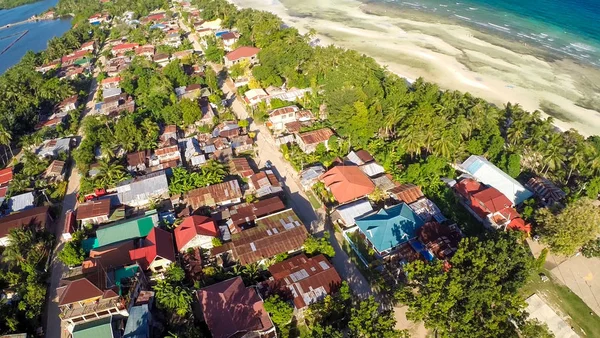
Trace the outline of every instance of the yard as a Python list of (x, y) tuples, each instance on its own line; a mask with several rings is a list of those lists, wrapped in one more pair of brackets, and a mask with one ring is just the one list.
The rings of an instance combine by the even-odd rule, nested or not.
[(532, 275), (529, 282), (524, 287), (521, 292), (526, 299), (533, 294), (536, 293), (547, 302), (550, 307), (551, 307), (572, 326), (575, 332), (583, 337), (600, 337), (600, 318), (575, 294), (568, 288), (553, 279), (551, 273), (544, 269), (542, 271), (550, 280), (543, 282), (537, 274)]
[(313, 208), (313, 209), (317, 209), (321, 208), (322, 205), (318, 199), (317, 199), (312, 191), (306, 191), (306, 195), (308, 198), (310, 203)]

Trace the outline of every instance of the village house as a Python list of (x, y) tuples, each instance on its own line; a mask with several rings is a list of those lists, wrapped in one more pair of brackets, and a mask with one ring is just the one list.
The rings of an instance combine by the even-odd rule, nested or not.
[(142, 238), (146, 237), (154, 227), (158, 226), (158, 215), (156, 210), (150, 210), (143, 215), (132, 218), (122, 220), (99, 227), (96, 231), (97, 244), (94, 248), (99, 248), (120, 242), (130, 240)]
[(20, 228), (26, 225), (35, 224), (40, 229), (45, 229), (48, 224), (52, 220), (48, 212), (50, 207), (46, 206), (42, 206), (40, 207), (30, 208), (26, 210), (8, 215), (0, 218), (0, 246), (7, 246), (9, 242), (8, 233), (9, 235), (10, 230)]
[(36, 203), (36, 195), (32, 192), (28, 192), (17, 195), (11, 196), (7, 203), (7, 212), (12, 213), (29, 209), (35, 207)]
[(76, 220), (80, 221), (84, 224), (99, 224), (108, 222), (111, 210), (110, 200), (106, 199), (102, 200), (91, 201), (78, 205), (77, 209), (77, 213)]
[(437, 259), (444, 260), (451, 258), (453, 254), (457, 251), (458, 245), (463, 237), (463, 235), (459, 228), (455, 225), (442, 225), (439, 223), (434, 221), (425, 223), (422, 227), (417, 230), (418, 240), (425, 245), (426, 249), (434, 255)]
[(113, 46), (111, 50), (112, 54), (116, 56), (119, 55), (124, 55), (126, 52), (135, 51), (135, 49), (139, 47), (139, 44), (135, 43), (124, 43)]
[(250, 165), (249, 160), (245, 157), (241, 157), (237, 158), (233, 158), (230, 163), (231, 173), (239, 176), (243, 178), (247, 178), (253, 175), (254, 171)]
[(269, 114), (269, 120), (267, 124), (268, 127), (273, 130), (278, 131), (284, 130), (286, 123), (296, 122), (296, 112), (300, 109), (294, 105), (292, 106), (284, 107), (272, 110)]
[(488, 187), (473, 179), (469, 178), (464, 178), (454, 185), (453, 189), (458, 195), (460, 201), (473, 216), (489, 228), (502, 230), (511, 229), (530, 232), (531, 226), (524, 221), (513, 207), (513, 202), (500, 191), (493, 187)]
[(404, 244), (417, 237), (417, 231), (425, 223), (407, 204), (403, 203), (386, 209), (381, 209), (356, 219), (355, 221), (361, 234), (380, 257), (385, 257)]
[(76, 110), (78, 106), (77, 101), (78, 101), (78, 97), (77, 95), (73, 95), (61, 101), (55, 108), (54, 111), (57, 116), (65, 116), (71, 111)]
[(231, 241), (226, 243), (221, 246), (211, 249), (211, 255), (221, 257), (221, 259), (230, 259), (238, 262), (242, 265), (256, 263), (260, 264), (277, 255), (285, 253), (291, 254), (301, 250), (308, 235), (306, 228), (292, 209), (287, 209), (255, 220), (256, 226), (245, 230), (231, 236)]
[(527, 183), (526, 185), (542, 202), (545, 206), (549, 207), (557, 203), (561, 203), (566, 197), (566, 193), (559, 188), (553, 183), (549, 180), (545, 178), (541, 177), (532, 177)]
[(110, 20), (110, 15), (101, 13), (96, 13), (88, 18), (88, 22), (93, 25), (99, 25), (103, 23), (111, 21)]
[(175, 167), (181, 163), (181, 152), (179, 148), (179, 144), (175, 138), (170, 137), (166, 141), (161, 144), (159, 148), (155, 150), (153, 156), (150, 157), (149, 165), (152, 167), (171, 162), (176, 162)]
[(230, 138), (231, 142), (230, 141), (230, 145), (234, 152), (236, 156), (239, 156), (244, 153), (250, 152), (252, 151), (254, 146), (254, 142), (252, 138), (248, 135), (247, 134), (245, 135), (241, 135)]
[[(118, 319), (118, 315), (114, 317), (107, 317), (89, 322), (85, 322), (78, 324), (72, 329), (71, 338), (85, 338), (90, 337), (107, 338), (120, 337), (123, 319)], [(100, 0), (102, 4), (111, 0)]]
[(154, 46), (150, 44), (146, 44), (135, 49), (135, 55), (145, 57), (151, 60), (154, 55), (155, 51), (155, 47)]
[(144, 240), (141, 240), (141, 247), (129, 251), (130, 260), (137, 262), (143, 270), (148, 270), (153, 273), (162, 273), (167, 269), (169, 265), (176, 261), (173, 242), (173, 237), (171, 233), (154, 226)]
[(312, 189), (313, 185), (319, 181), (319, 177), (326, 172), (325, 168), (319, 164), (318, 165), (314, 165), (306, 168), (299, 173), (300, 177), (300, 182), (302, 187), (304, 191), (308, 191)]
[(157, 13), (153, 13), (146, 16), (139, 20), (144, 23), (159, 22), (166, 18), (166, 13), (164, 12), (159, 12)]
[(119, 76), (115, 76), (117, 77), (111, 77), (103, 79), (101, 82), (102, 89), (105, 90), (112, 88), (119, 88), (120, 86), (121, 77)]
[(236, 32), (228, 32), (226, 33), (221, 35), (220, 37), (223, 43), (224, 50), (227, 51), (232, 51), (233, 49), (234, 44), (239, 40), (239, 34)]
[(49, 158), (53, 159), (57, 157), (62, 153), (67, 153), (70, 151), (70, 147), (72, 142), (71, 138), (63, 138), (59, 139), (55, 139), (47, 140), (44, 144), (40, 146), (36, 153), (40, 158)]
[(46, 170), (43, 177), (47, 180), (50, 181), (60, 181), (64, 179), (65, 169), (65, 162), (63, 161), (57, 160), (53, 160), (50, 164), (48, 168)]
[(197, 84), (191, 84), (191, 85), (179, 87), (175, 88), (175, 92), (179, 100), (184, 99), (188, 99), (193, 101), (200, 97), (201, 93), (201, 85)]
[(172, 55), (174, 59), (182, 60), (192, 55), (194, 51), (192, 50), (185, 50), (183, 51), (178, 51), (173, 53)]
[(116, 96), (113, 96), (105, 99), (101, 104), (97, 104), (97, 108), (101, 114), (109, 116), (117, 116), (124, 111), (132, 113), (135, 111), (135, 102), (132, 97), (124, 93)]
[(301, 149), (306, 153), (310, 153), (314, 152), (319, 144), (324, 144), (326, 149), (328, 149), (328, 141), (334, 134), (332, 130), (328, 128), (324, 128), (320, 129), (296, 134), (296, 142)]
[(497, 189), (512, 202), (512, 205), (519, 205), (534, 194), (521, 185), (521, 184), (498, 168), (493, 164), (481, 156), (472, 155), (460, 165), (458, 168), (478, 181), (484, 184)]
[(186, 217), (181, 224), (174, 229), (174, 234), (177, 246), (177, 250), (180, 252), (187, 252), (188, 249), (200, 247), (204, 249), (211, 249), (213, 245), (212, 239), (220, 237), (214, 221), (208, 217), (197, 215), (191, 215), (193, 216)]
[(92, 40), (84, 43), (80, 46), (80, 50), (82, 50), (93, 53), (95, 50), (96, 46), (96, 42)]
[(401, 184), (389, 190), (388, 189), (388, 194), (393, 198), (401, 202), (409, 204), (414, 202), (424, 197), (424, 195), (419, 187), (413, 184), (407, 183), (405, 184)]
[(144, 150), (143, 151), (139, 151), (127, 154), (127, 170), (132, 173), (142, 172), (146, 170), (148, 166), (148, 159), (150, 156), (150, 150)]
[(385, 169), (375, 161), (373, 157), (365, 150), (360, 150), (358, 151), (352, 151), (347, 155), (346, 162), (349, 162), (349, 164), (357, 165), (362, 171), (370, 177), (375, 177), (385, 173)]
[(106, 63), (105, 70), (107, 72), (108, 76), (112, 77), (116, 76), (128, 68), (132, 60), (132, 58), (127, 56), (120, 56), (108, 60)]
[(112, 205), (126, 205), (132, 207), (140, 207), (148, 204), (153, 200), (159, 200), (169, 197), (168, 181), (164, 171), (153, 172), (153, 173), (131, 179), (123, 182), (113, 189), (116, 193), (109, 195), (103, 196), (100, 198), (110, 198)]
[(241, 277), (238, 276), (203, 288), (196, 292), (196, 296), (201, 312), (196, 314), (197, 319), (204, 320), (213, 338), (256, 337), (277, 338), (276, 329), (264, 307), (262, 298), (254, 287), (246, 287)]
[(43, 66), (36, 67), (36, 71), (41, 73), (44, 74), (49, 71), (58, 68), (61, 64), (60, 59), (59, 61), (58, 59), (42, 65)]
[(89, 257), (84, 260), (81, 265), (81, 271), (84, 273), (94, 272), (99, 268), (106, 270), (118, 269), (133, 264), (134, 262), (129, 255), (129, 251), (136, 249), (136, 241), (131, 239), (115, 243), (99, 247), (89, 249)]
[(190, 191), (184, 195), (185, 201), (194, 209), (205, 207), (223, 206), (240, 202), (243, 195), (237, 179), (225, 182), (207, 186), (207, 187), (198, 188)]
[(242, 46), (230, 52), (224, 56), (225, 67), (230, 67), (242, 61), (246, 61), (250, 64), (255, 64), (259, 62), (258, 58), (258, 54), (261, 50), (259, 48), (244, 46)]
[(250, 175), (248, 183), (249, 185), (250, 191), (254, 193), (257, 198), (261, 198), (267, 196), (275, 194), (283, 194), (283, 189), (282, 185), (271, 170), (265, 170), (251, 176)]
[(328, 171), (320, 177), (320, 179), (331, 193), (338, 203), (343, 204), (366, 196), (370, 194), (375, 190), (375, 186), (371, 180), (356, 166), (346, 166), (338, 165)]
[(170, 62), (170, 56), (167, 54), (162, 53), (160, 54), (155, 54), (153, 58), (153, 61), (159, 65), (159, 66), (164, 67)]
[(356, 223), (355, 224), (355, 219), (360, 217), (373, 211), (372, 205), (367, 198), (363, 198), (358, 200), (338, 206), (332, 213), (332, 220), (337, 222), (343, 226), (347, 228), (353, 227)]
[(257, 89), (251, 89), (245, 92), (244, 95), (244, 99), (246, 103), (252, 106), (254, 106), (261, 102), (268, 97), (268, 95), (263, 89), (259, 88)]
[(305, 254), (301, 254), (272, 265), (268, 269), (274, 279), (269, 281), (270, 288), (275, 292), (286, 295), (293, 300), (294, 307), (298, 310), (303, 309), (312, 304), (320, 301), (327, 295), (337, 290), (341, 284), (341, 279), (336, 270), (323, 254), (308, 258)]
[(255, 226), (255, 220), (262, 217), (281, 211), (285, 210), (286, 208), (279, 196), (272, 197), (257, 201), (253, 203), (243, 203), (230, 206), (226, 209), (222, 209), (212, 214), (213, 219), (220, 221), (225, 221), (230, 234), (235, 234)]

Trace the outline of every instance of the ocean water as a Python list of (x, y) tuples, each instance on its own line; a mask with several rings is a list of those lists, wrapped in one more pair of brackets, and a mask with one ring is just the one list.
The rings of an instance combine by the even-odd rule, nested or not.
[[(16, 39), (20, 34), (20, 32), (29, 31), (22, 38), (0, 56), (0, 74), (20, 61), (24, 54), (29, 50), (37, 52), (44, 50), (47, 46), (47, 41), (56, 36), (60, 36), (70, 29), (71, 25), (70, 20), (54, 20), (46, 21), (32, 22), (0, 29), (0, 53)], [(20, 6), (9, 10), (0, 10), (0, 28), (8, 24), (25, 20), (33, 16), (44, 12), (50, 8), (55, 6), (58, 0), (44, 0), (39, 2), (27, 5)]]
[(457, 1), (427, 0), (383, 0), (388, 4), (441, 16), (451, 19), (458, 20), (469, 26), (510, 37), (525, 44), (543, 48), (549, 51), (600, 67), (600, 0), (479, 0)]

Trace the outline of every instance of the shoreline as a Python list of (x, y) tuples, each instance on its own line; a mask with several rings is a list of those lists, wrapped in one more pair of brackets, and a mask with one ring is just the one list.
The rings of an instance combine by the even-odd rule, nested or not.
[(531, 46), (518, 46), (517, 42), (459, 25), (421, 12), (415, 13), (381, 4), (366, 3), (353, 0), (308, 0), (298, 3), (290, 0), (228, 0), (238, 7), (269, 11), (277, 15), (286, 23), (304, 33), (311, 28), (315, 29), (321, 45), (332, 44), (342, 48), (353, 49), (372, 57), (390, 71), (409, 80), (420, 77), (437, 84), (443, 90), (459, 90), (482, 98), (500, 107), (509, 102), (518, 103), (528, 111), (541, 110), (544, 116), (553, 116), (555, 125), (561, 130), (576, 129), (584, 136), (600, 134), (600, 70), (563, 58), (562, 59)]

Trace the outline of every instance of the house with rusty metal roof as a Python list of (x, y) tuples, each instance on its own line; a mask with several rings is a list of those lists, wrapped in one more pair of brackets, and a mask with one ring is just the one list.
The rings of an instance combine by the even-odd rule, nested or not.
[(284, 294), (289, 296), (293, 301), (295, 308), (299, 310), (305, 308), (309, 305), (317, 302), (321, 300), (327, 295), (337, 290), (341, 282), (341, 278), (333, 266), (323, 254), (308, 258), (305, 254), (301, 254), (278, 263), (271, 265), (268, 269), (274, 279), (269, 283), (271, 288)]
[(388, 194), (398, 201), (403, 202), (409, 204), (414, 202), (419, 199), (424, 197), (424, 195), (419, 187), (413, 184), (408, 183), (404, 184), (401, 184), (389, 190), (388, 189)]
[(80, 221), (85, 224), (85, 223), (94, 224), (99, 224), (108, 222), (111, 210), (111, 204), (109, 199), (105, 199), (103, 200), (99, 200), (91, 201), (84, 203), (78, 205), (77, 209), (77, 213), (76, 220)]
[(234, 260), (243, 265), (262, 262), (279, 254), (296, 252), (302, 249), (305, 241), (308, 237), (308, 233), (304, 225), (292, 209), (287, 209), (255, 220), (256, 226), (231, 236), (231, 241), (226, 243), (220, 247), (216, 247), (211, 250), (211, 254), (215, 256), (221, 256), (226, 253)]
[(208, 286), (197, 291), (196, 296), (201, 309), (201, 313), (196, 313), (197, 318), (205, 321), (213, 338), (256, 337), (277, 337), (275, 327), (264, 307), (262, 299), (254, 287), (246, 287), (241, 277), (236, 277)]
[(306, 153), (310, 153), (314, 152), (319, 144), (324, 144), (327, 149), (327, 141), (335, 134), (330, 128), (323, 128), (317, 130), (309, 131), (296, 134), (296, 142), (301, 149)]
[(260, 200), (253, 203), (245, 203), (237, 204), (213, 214), (216, 220), (225, 220), (230, 234), (235, 234), (252, 227), (255, 225), (255, 220), (273, 213), (287, 209), (279, 196), (274, 196), (272, 197)]
[(250, 176), (248, 182), (251, 193), (252, 191), (258, 199), (266, 196), (283, 193), (283, 186), (272, 170), (264, 170)]
[(248, 160), (248, 158), (244, 157), (240, 157), (238, 158), (232, 158), (230, 162), (231, 173), (236, 174), (243, 178), (246, 178), (251, 176), (255, 173), (251, 166)]
[(5, 216), (0, 218), (0, 246), (6, 246), (9, 241), (9, 237), (8, 237), (10, 230), (29, 225), (35, 225), (41, 229), (45, 229), (49, 222), (52, 220), (48, 212), (49, 208), (48, 206), (42, 206), (40, 207), (32, 208)]
[(185, 202), (194, 209), (205, 207), (223, 206), (238, 203), (240, 202), (243, 195), (241, 189), (237, 180), (233, 180), (195, 189), (190, 191), (184, 195)]

